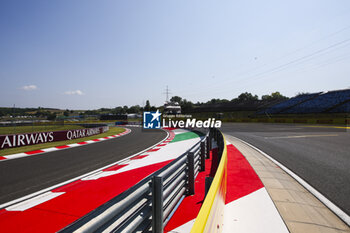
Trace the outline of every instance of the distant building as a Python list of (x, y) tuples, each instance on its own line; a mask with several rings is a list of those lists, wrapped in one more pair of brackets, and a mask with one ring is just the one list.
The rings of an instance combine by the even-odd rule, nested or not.
[(181, 107), (178, 102), (172, 102), (166, 101), (164, 105), (164, 113), (169, 114), (181, 114)]

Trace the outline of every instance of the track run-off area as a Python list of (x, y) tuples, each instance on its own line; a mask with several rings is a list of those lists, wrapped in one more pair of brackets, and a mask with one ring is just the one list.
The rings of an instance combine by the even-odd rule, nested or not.
[(350, 204), (349, 200), (350, 192), (350, 133), (348, 127), (324, 126), (295, 124), (291, 125), (285, 124), (243, 123), (225, 123), (220, 130), (224, 133), (236, 137), (256, 147), (270, 156), (298, 175), (346, 213), (350, 215)]

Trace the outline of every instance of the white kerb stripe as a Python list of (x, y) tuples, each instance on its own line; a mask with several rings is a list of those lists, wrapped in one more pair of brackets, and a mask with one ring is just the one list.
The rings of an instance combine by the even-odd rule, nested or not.
[(84, 145), (85, 144), (81, 144), (73, 143), (74, 144), (69, 144), (66, 146), (72, 147), (76, 147)]
[(88, 143), (95, 143), (95, 141), (89, 140), (84, 142)]
[(114, 175), (120, 172), (117, 171), (104, 171), (100, 173), (99, 173), (86, 177), (80, 180), (97, 180), (97, 179), (109, 176)]
[(24, 211), (38, 205), (43, 203), (54, 198), (59, 196), (65, 193), (66, 192), (53, 192), (49, 191), (38, 196), (27, 200), (11, 206), (5, 209), (8, 211)]
[(2, 156), (8, 159), (10, 159), (24, 157), (29, 156), (27, 154), (23, 153), (17, 153), (19, 154), (14, 154), (6, 156)]
[(40, 149), (45, 152), (49, 152), (59, 150), (58, 148), (52, 147), (53, 148)]

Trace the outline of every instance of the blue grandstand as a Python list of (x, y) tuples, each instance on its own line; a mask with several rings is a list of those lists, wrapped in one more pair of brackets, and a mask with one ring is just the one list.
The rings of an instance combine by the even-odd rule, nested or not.
[(319, 93), (300, 95), (283, 102), (277, 104), (272, 106), (265, 110), (259, 111), (258, 115), (259, 114), (296, 114), (319, 113), (349, 113), (350, 103), (350, 89), (344, 89), (346, 90), (328, 91), (330, 92)]
[(258, 115), (259, 114), (277, 114), (294, 106), (311, 99), (315, 97), (321, 93), (315, 93), (313, 94), (305, 94), (299, 95), (290, 99), (277, 104), (272, 106), (265, 110), (259, 111)]
[(350, 113), (350, 101), (347, 102), (336, 107), (329, 111), (329, 112), (334, 113)]
[(293, 107), (287, 110), (283, 111), (283, 113), (293, 114), (294, 113), (319, 113), (326, 112), (330, 109), (347, 101), (350, 99), (350, 89), (346, 90), (334, 91), (323, 93), (312, 99), (304, 102)]

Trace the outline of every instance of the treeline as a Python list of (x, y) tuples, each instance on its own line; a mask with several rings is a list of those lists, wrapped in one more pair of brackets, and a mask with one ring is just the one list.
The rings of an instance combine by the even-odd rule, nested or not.
[(125, 105), (126, 106), (120, 106), (113, 108), (102, 108), (95, 110), (88, 110), (82, 113), (79, 114), (82, 115), (90, 115), (109, 114), (118, 114), (116, 115), (123, 114), (132, 114), (134, 113), (139, 114), (143, 112), (144, 111), (156, 111), (158, 108), (154, 106), (151, 106), (150, 102), (148, 99), (145, 106), (135, 105), (129, 107)]
[[(174, 96), (169, 100), (172, 102), (177, 102), (181, 107), (183, 113), (200, 112), (225, 111), (250, 110), (255, 110), (261, 107), (265, 107), (288, 99), (288, 97), (284, 96), (279, 92), (274, 92), (269, 95), (263, 95), (261, 98), (248, 92), (246, 92), (241, 94), (237, 97), (230, 100), (226, 99), (216, 99), (214, 98), (206, 102), (198, 102), (194, 103), (179, 96)], [(97, 116), (103, 114), (140, 114), (144, 111), (155, 111), (158, 109), (163, 110), (163, 106), (152, 106), (149, 100), (147, 100), (145, 106), (135, 105), (129, 107), (127, 106), (118, 106), (114, 108), (102, 108), (95, 110), (78, 111), (66, 109), (67, 110), (62, 110), (50, 108), (44, 108), (40, 107), (36, 108), (0, 108), (0, 117), (5, 117), (29, 116), (39, 118), (45, 118), (49, 120), (54, 120), (57, 118), (78, 117), (83, 118), (91, 116)]]
[(11, 115), (18, 116), (27, 115), (27, 112), (35, 111), (37, 109), (33, 108), (14, 108), (0, 107), (0, 116), (6, 116)]
[(183, 113), (200, 112), (223, 111), (251, 110), (255, 110), (260, 107), (264, 107), (270, 105), (289, 99), (288, 97), (284, 96), (279, 92), (274, 92), (269, 95), (263, 95), (259, 100), (259, 97), (248, 92), (246, 92), (241, 94), (237, 97), (230, 100), (226, 99), (216, 99), (214, 98), (206, 102), (201, 102), (193, 103), (189, 101), (178, 96), (175, 96), (170, 99), (173, 102), (177, 102), (181, 107)]
[(49, 118), (51, 119), (56, 117), (56, 113), (53, 111), (59, 111), (59, 109), (47, 108), (40, 108), (42, 107), (34, 108), (28, 108), (4, 107), (0, 107), (0, 117), (7, 116), (15, 117), (24, 116), (38, 117), (45, 118)]

